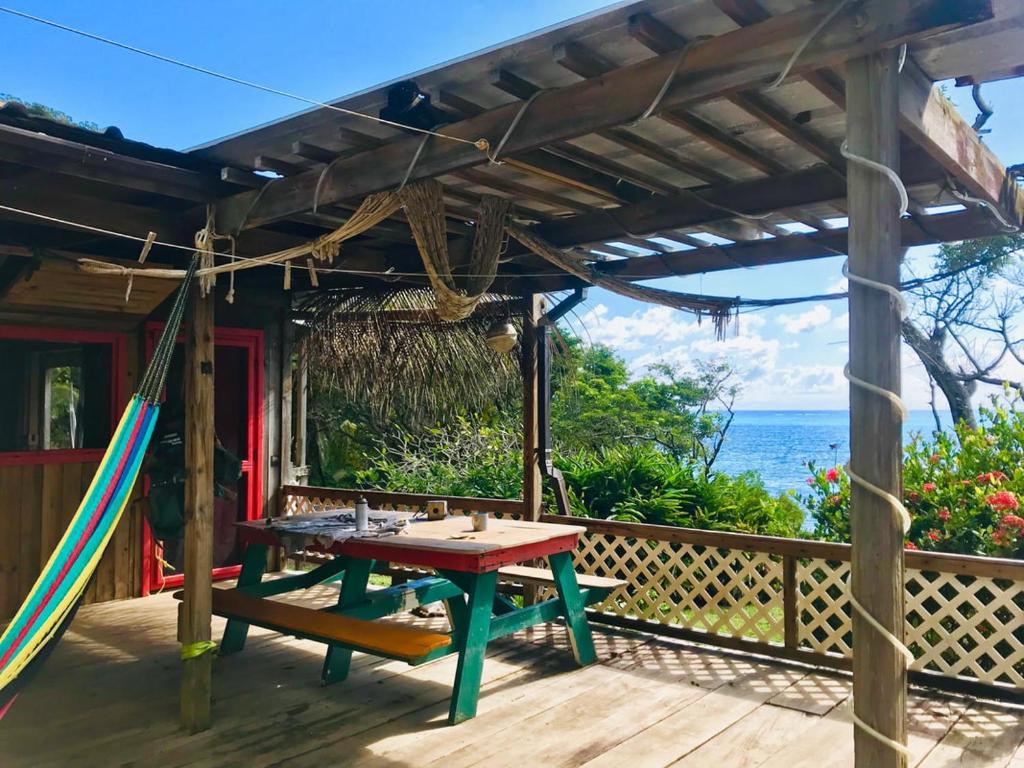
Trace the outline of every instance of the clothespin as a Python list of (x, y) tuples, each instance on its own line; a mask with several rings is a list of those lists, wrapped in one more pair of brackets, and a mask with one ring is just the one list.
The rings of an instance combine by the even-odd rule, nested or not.
[(284, 282), (283, 289), (287, 291), (291, 289), (291, 261), (286, 261), (284, 265)]
[(309, 257), (307, 260), (309, 274), (312, 287), (319, 287), (319, 281), (313, 257)]
[(139, 263), (144, 263), (152, 247), (157, 236), (157, 232), (149, 231), (138, 259)]
[(134, 271), (130, 271), (128, 276), (128, 280), (125, 295), (125, 303), (126, 305), (130, 302), (130, 297), (133, 287), (134, 275)]

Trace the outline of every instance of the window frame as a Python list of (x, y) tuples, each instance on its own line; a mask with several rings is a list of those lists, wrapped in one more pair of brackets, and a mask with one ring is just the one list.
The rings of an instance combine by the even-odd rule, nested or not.
[[(127, 369), (126, 362), (127, 336), (123, 332), (84, 330), (61, 327), (8, 325), (0, 324), (0, 340), (35, 341), (61, 343), (104, 344), (109, 346), (111, 355), (110, 378), (111, 415), (110, 434), (114, 433), (126, 400)], [(0, 466), (41, 465), (71, 463), (86, 463), (101, 460), (107, 448), (77, 448), (73, 449), (41, 449), (22, 451), (0, 451)]]

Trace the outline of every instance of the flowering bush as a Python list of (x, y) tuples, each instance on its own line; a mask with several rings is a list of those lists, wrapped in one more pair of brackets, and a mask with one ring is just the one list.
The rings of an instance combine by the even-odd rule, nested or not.
[[(972, 430), (961, 423), (951, 432), (940, 432), (930, 436), (914, 435), (905, 449), (903, 501), (913, 520), (907, 538), (907, 547), (914, 549), (1024, 558), (1024, 517), (1018, 515), (1024, 495), (1024, 402), (1019, 393), (1008, 391), (1001, 398), (993, 397), (989, 406), (979, 409), (979, 427)], [(815, 536), (828, 540), (849, 541), (850, 482), (842, 468), (817, 468), (811, 463), (807, 494), (801, 498), (813, 518)]]

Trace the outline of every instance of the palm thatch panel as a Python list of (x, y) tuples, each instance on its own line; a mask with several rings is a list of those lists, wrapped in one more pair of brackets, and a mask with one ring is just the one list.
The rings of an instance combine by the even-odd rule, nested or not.
[(497, 295), (486, 295), (469, 318), (453, 322), (443, 320), (437, 315), (434, 294), (429, 288), (401, 289), (348, 288), (317, 292), (300, 301), (297, 312), (304, 327), (301, 344), (306, 354), (313, 386), (323, 391), (333, 391), (380, 420), (396, 419), (407, 424), (428, 424), (460, 414), (480, 411), (497, 403), (507, 403), (520, 389), (520, 344), (510, 353), (500, 354), (486, 345), (487, 330), (497, 321), (511, 321), (521, 333), (518, 301)]

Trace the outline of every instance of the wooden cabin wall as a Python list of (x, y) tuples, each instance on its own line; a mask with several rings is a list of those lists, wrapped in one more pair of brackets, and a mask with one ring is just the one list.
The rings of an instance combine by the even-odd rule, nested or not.
[[(0, 466), (0, 624), (12, 618), (60, 539), (92, 480), (98, 461)], [(249, 302), (239, 299), (233, 307), (220, 299), (216, 306), (216, 325), (223, 327), (259, 328), (264, 332), (262, 413), (263, 424), (261, 477), (264, 515), (277, 514), (281, 481), (281, 407), (282, 329), (287, 313), (283, 297), (265, 297)], [(89, 603), (141, 596), (143, 588), (143, 537), (146, 501), (142, 498), (143, 482), (140, 478), (110, 544), (85, 592), (84, 602)], [(114, 330), (127, 336), (125, 374), (121, 389), (126, 395), (134, 390), (139, 372), (145, 361), (145, 321), (126, 325), (123, 319), (108, 325), (91, 316), (86, 326), (99, 330)], [(3, 313), (2, 322), (61, 328), (75, 327), (77, 322), (54, 315)], [(150, 319), (161, 320), (165, 308), (159, 309)]]
[[(1, 622), (13, 616), (61, 538), (91, 482), (99, 461), (73, 462), (0, 466), (0, 618)], [(143, 512), (140, 481), (134, 490), (131, 500), (85, 593), (84, 602), (88, 603), (127, 598), (141, 594)], [(140, 330), (128, 332), (123, 393), (134, 391), (142, 342), (142, 334)]]

